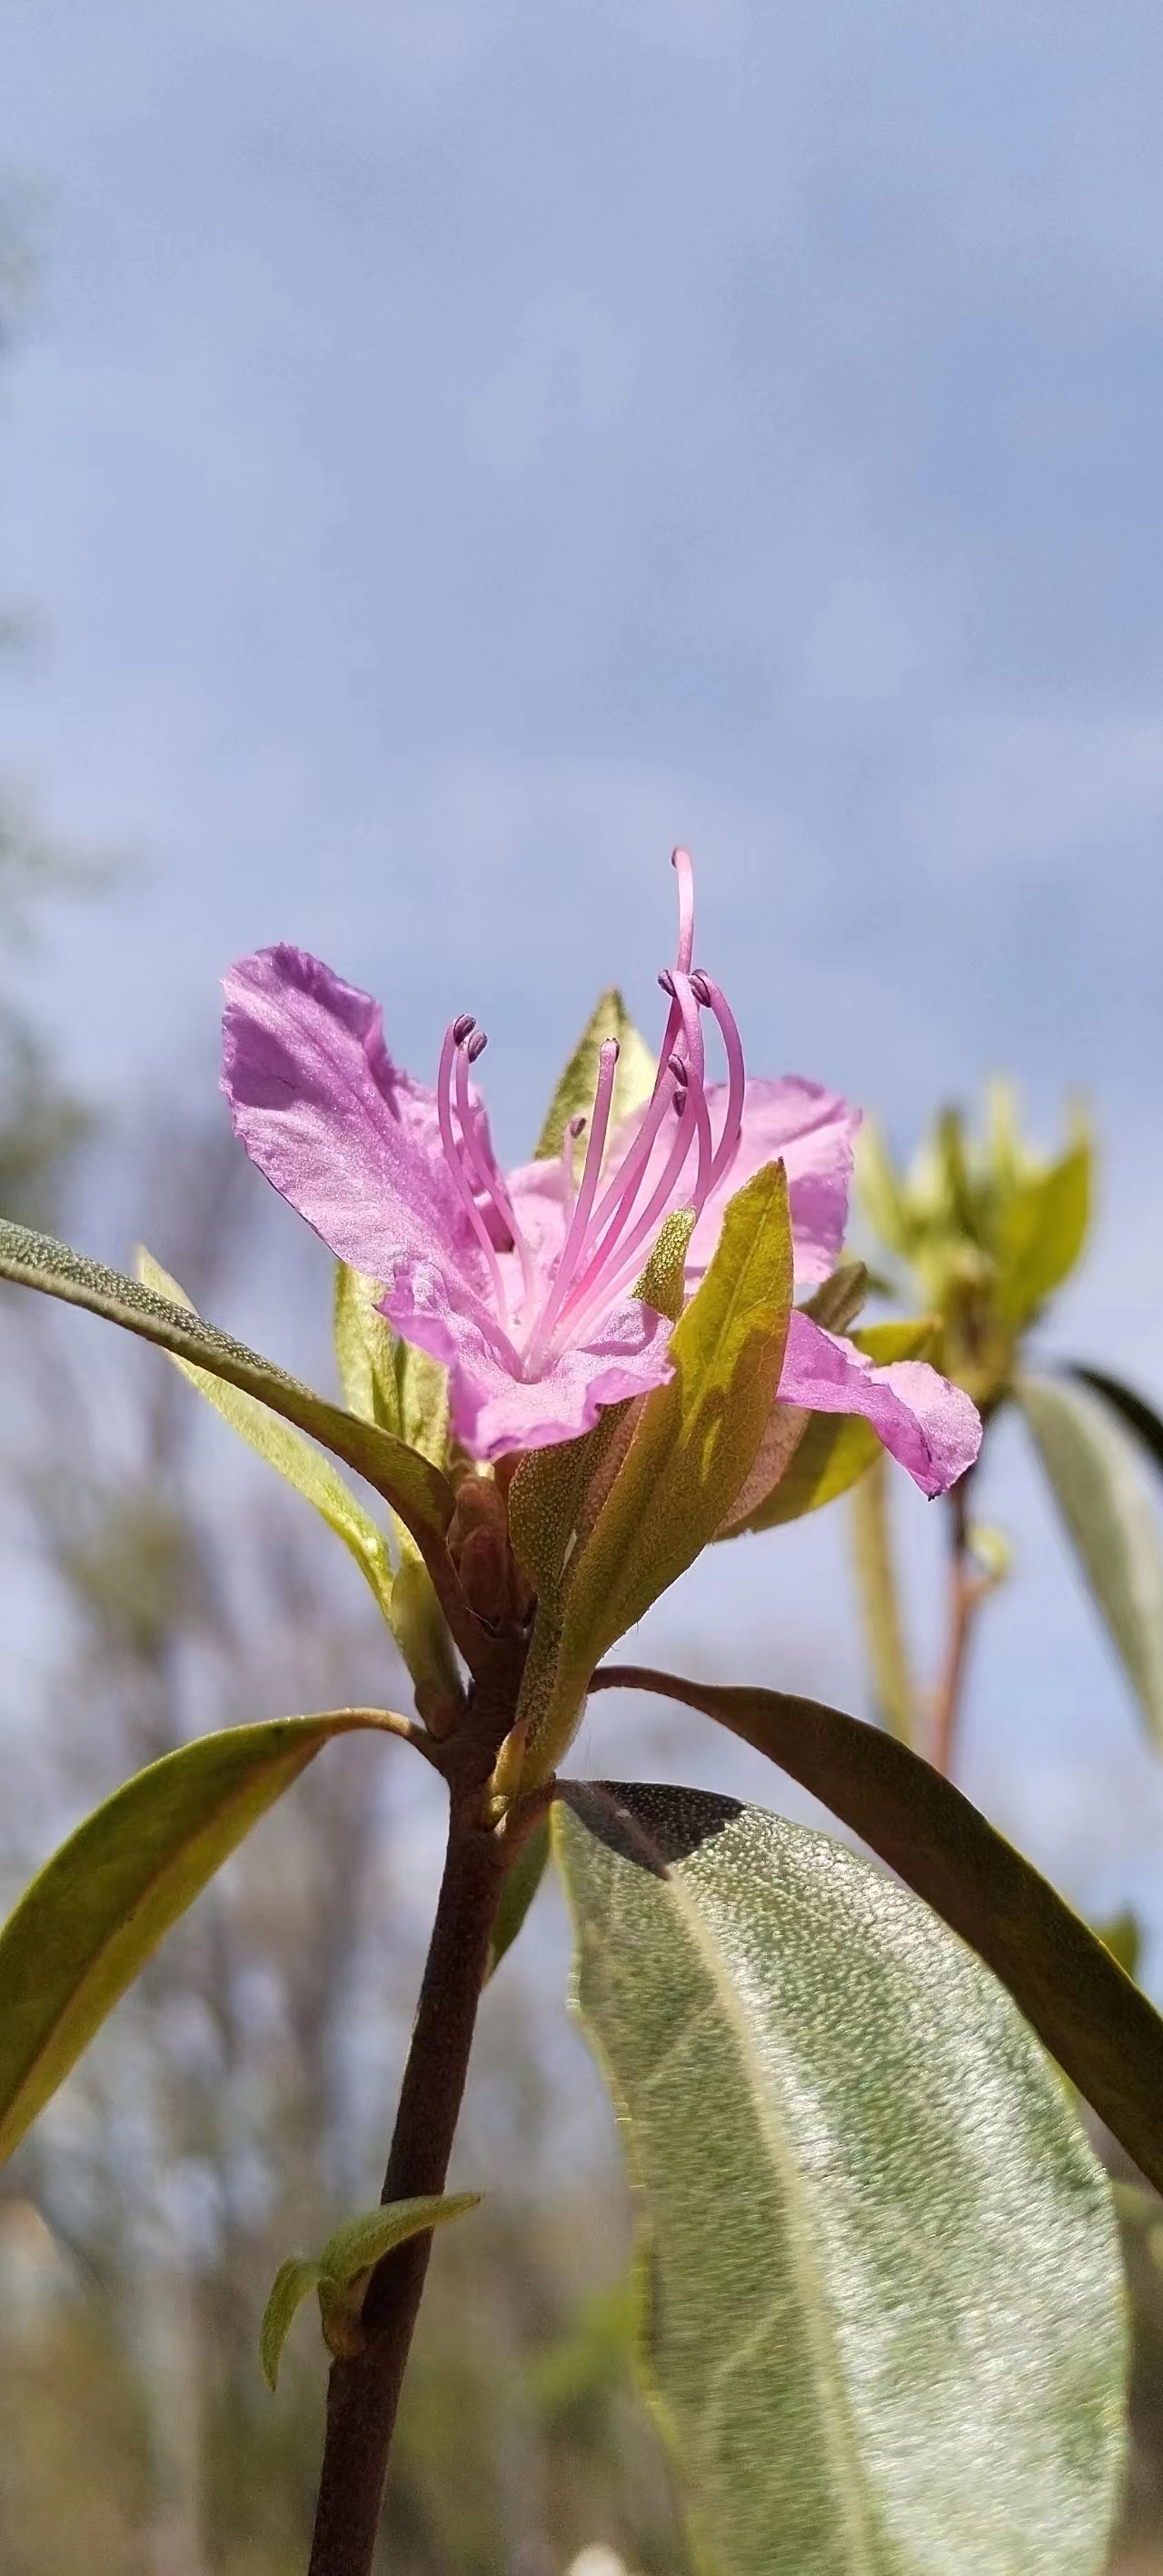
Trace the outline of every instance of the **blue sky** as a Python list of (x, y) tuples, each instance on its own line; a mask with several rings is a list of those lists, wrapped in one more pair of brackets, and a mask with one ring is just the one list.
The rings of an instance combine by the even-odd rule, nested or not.
[[(1163, 24), (1146, 5), (759, 5), (740, 0), (558, 0), (558, 6), (274, 0), (7, 0), (0, 158), (39, 191), (45, 286), (0, 429), (0, 583), (42, 613), (43, 637), (3, 693), (0, 756), (29, 774), (59, 826), (140, 852), (141, 874), (105, 913), (65, 925), (36, 973), (40, 998), (78, 1070), (115, 1100), (212, 1078), (219, 972), (235, 953), (276, 936), (301, 940), (382, 993), (399, 1052), (426, 1070), (451, 1011), (471, 1007), (492, 1031), (489, 1077), (502, 1135), (518, 1151), (598, 985), (620, 978), (648, 1026), (671, 935), (668, 847), (685, 837), (699, 856), (703, 955), (730, 991), (757, 1067), (814, 1072), (883, 1110), (897, 1136), (998, 1063), (1015, 1071), (1044, 1127), (1069, 1087), (1090, 1094), (1108, 1152), (1103, 1234), (1062, 1316), (1059, 1341), (1109, 1355), (1163, 1395), (1156, 1326), (1163, 1218), (1158, 1029), (1163, 632), (1158, 460), (1163, 429), (1163, 186), (1156, 140)], [(993, 1615), (966, 1752), (966, 1783), (1096, 1903), (1156, 1881), (1163, 1789), (1011, 1438), (1000, 1443), (990, 1507), (1022, 1535), (1022, 1579)], [(837, 1528), (722, 1552), (651, 1623), (657, 1649), (858, 1693)], [(915, 1512), (925, 1618), (934, 1532)]]

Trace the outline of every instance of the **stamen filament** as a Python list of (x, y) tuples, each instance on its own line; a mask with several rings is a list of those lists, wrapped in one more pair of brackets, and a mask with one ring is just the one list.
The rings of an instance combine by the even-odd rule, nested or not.
[(721, 989), (709, 975), (701, 970), (692, 979), (692, 989), (710, 1010), (720, 1029), (728, 1062), (728, 1097), (722, 1129), (712, 1162), (709, 1187), (713, 1188), (728, 1175), (739, 1151), (746, 1080), (742, 1041), (735, 1017)]
[(520, 1258), (525, 1307), (529, 1308), (536, 1294), (536, 1281), (529, 1246), (520, 1227), (507, 1187), (495, 1165), (486, 1156), (468, 1090), (468, 1070), (483, 1051), (488, 1039), (478, 1030), (455, 1054), (455, 1097), (470, 1185), (492, 1200)]
[(454, 1063), (458, 1062), (464, 1037), (476, 1024), (463, 1016), (449, 1025), (443, 1042), (437, 1080), (437, 1104), (439, 1127), (446, 1163), (488, 1265), (499, 1321), (507, 1333), (509, 1320), (508, 1306), (501, 1271), (485, 1220), (476, 1202), (465, 1167), (464, 1155), (454, 1132), (452, 1109)]
[(582, 1179), (553, 1284), (528, 1349), (528, 1366), (535, 1371), (540, 1364), (583, 1246), (587, 1226), (599, 1178), (612, 1101), (616, 1068), (620, 1050), (617, 1042), (611, 1039), (603, 1042), (599, 1051), (599, 1071)]
[(672, 862), (678, 882), (679, 929), (676, 965), (679, 972), (685, 975), (690, 973), (694, 942), (694, 890), (693, 865), (690, 854), (684, 847), (677, 847), (672, 854)]

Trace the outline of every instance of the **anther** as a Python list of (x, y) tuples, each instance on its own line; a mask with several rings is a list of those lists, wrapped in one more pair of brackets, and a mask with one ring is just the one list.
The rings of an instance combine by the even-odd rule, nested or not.
[(474, 1016), (470, 1014), (462, 1014), (455, 1019), (452, 1026), (453, 1041), (457, 1047), (461, 1046), (475, 1028), (476, 1024)]
[(674, 984), (671, 970), (663, 970), (658, 974), (657, 981), (659, 986), (664, 993), (673, 1000), (674, 997)]
[(568, 1121), (568, 1135), (576, 1141), (584, 1132), (588, 1122), (586, 1113), (577, 1113)]
[(465, 1050), (469, 1063), (475, 1063), (486, 1048), (488, 1042), (486, 1033), (478, 1030), (468, 1040)]
[(709, 982), (703, 970), (694, 970), (689, 979), (692, 991), (701, 1007), (706, 1008), (710, 1007), (711, 997)]
[(685, 1089), (689, 1080), (689, 1065), (676, 1051), (667, 1057), (667, 1068), (673, 1076), (680, 1089)]

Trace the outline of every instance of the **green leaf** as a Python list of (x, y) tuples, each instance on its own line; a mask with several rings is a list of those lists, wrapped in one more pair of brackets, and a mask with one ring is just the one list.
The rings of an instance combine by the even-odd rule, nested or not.
[(382, 1287), (341, 1262), (336, 1265), (334, 1339), (344, 1397), (351, 1411), (400, 1439), (441, 1470), (446, 1462), (448, 1430), (448, 1370), (424, 1351), (400, 1338), (377, 1310)]
[(684, 1305), (686, 1258), (696, 1219), (694, 1208), (671, 1211), (664, 1222), (647, 1263), (632, 1293), (639, 1300), (676, 1322), (682, 1313)]
[(279, 2267), (260, 2328), (260, 2359), (268, 2386), (275, 2391), (283, 2348), (297, 2309), (312, 2289), (318, 2290), (325, 2331), (334, 2325), (338, 2314), (346, 2312), (354, 2325), (370, 2269), (386, 2254), (415, 2235), (429, 2231), (479, 2205), (479, 2193), (414, 2198), (384, 2205), (344, 2223), (330, 2238), (316, 2261), (290, 2258)]
[(867, 1116), (860, 1127), (855, 1150), (855, 1174), (858, 1193), (875, 1232), (889, 1249), (908, 1259), (914, 1246), (915, 1228), (902, 1182), (893, 1163), (879, 1125)]
[(294, 2317), (300, 2305), (313, 2289), (318, 2289), (323, 2275), (320, 2263), (305, 2259), (287, 2258), (279, 2268), (272, 2286), (260, 2328), (259, 2349), (263, 2375), (272, 2394), (276, 2388), (283, 2349)]
[(520, 1931), (541, 1883), (549, 1856), (549, 1827), (545, 1817), (540, 1817), (526, 1836), (516, 1860), (510, 1867), (503, 1881), (489, 1946), (486, 1980), (490, 1979)]
[(804, 1302), (804, 1311), (825, 1330), (838, 1334), (848, 1333), (864, 1303), (870, 1287), (870, 1273), (862, 1260), (842, 1263)]
[(1112, 1409), (1132, 1432), (1156, 1467), (1163, 1469), (1163, 1421), (1146, 1400), (1122, 1381), (1107, 1372), (1082, 1364), (1068, 1364), (1067, 1375), (1088, 1387)]
[(637, 1407), (632, 1437), (592, 1529), (572, 1555), (559, 1599), (540, 1604), (519, 1714), (529, 1725), (527, 1787), (554, 1770), (578, 1717), (588, 1676), (604, 1649), (642, 1614), (710, 1542), (751, 1467), (770, 1417), (780, 1374), (791, 1304), (792, 1250), (784, 1167), (775, 1163), (762, 1169), (730, 1200), (711, 1266), (672, 1334), (669, 1348), (676, 1374)]
[[(324, 1455), (296, 1429), (254, 1397), (172, 1352), (174, 1364), (242, 1438), (317, 1510), (350, 1551), (373, 1592), (379, 1607), (386, 1612), (391, 1599), (392, 1569), (386, 1538)], [(197, 1312), (186, 1294), (144, 1247), (139, 1247), (136, 1264), (139, 1278), (156, 1295), (191, 1315)]]
[(569, 1120), (576, 1115), (590, 1113), (594, 1105), (601, 1045), (612, 1038), (618, 1042), (620, 1050), (615, 1076), (610, 1125), (612, 1133), (618, 1122), (645, 1104), (652, 1094), (657, 1069), (655, 1059), (630, 1017), (620, 992), (612, 987), (601, 995), (558, 1083), (534, 1150), (534, 1160), (545, 1159), (560, 1154)]
[(1157, 1519), (1140, 1480), (1134, 1448), (1110, 1412), (1090, 1395), (1042, 1377), (1024, 1377), (1016, 1387), (1017, 1397), (1032, 1432), (1060, 1512), (1098, 1606), (1156, 1740), (1163, 1742), (1163, 1553)]
[(924, 1905), (832, 1838), (729, 1799), (680, 1789), (569, 1784), (558, 1794), (553, 1831), (578, 1931), (577, 2007), (612, 2087), (644, 2213), (643, 2369), (673, 2449), (702, 2576), (1006, 2576), (1096, 2576), (1117, 2497), (1124, 2370), (1123, 2295), (1110, 2191), (1061, 2087), (1004, 1991)]
[(997, 1233), (998, 1303), (1004, 1318), (1015, 1325), (1027, 1322), (1076, 1266), (1086, 1240), (1091, 1208), (1093, 1157), (1090, 1141), (1083, 1136), (1049, 1169), (1020, 1178), (1002, 1205)]
[[(335, 1349), (345, 1398), (352, 1412), (400, 1439), (439, 1470), (444, 1468), (448, 1443), (448, 1371), (426, 1353), (399, 1338), (376, 1309), (381, 1286), (341, 1262), (336, 1265), (334, 1316)], [(435, 1691), (447, 1702), (460, 1696), (460, 1683), (447, 1623), (421, 1552), (404, 1520), (395, 1512), (391, 1519), (400, 1561), (387, 1604), (387, 1615), (397, 1644), (414, 1682)]]
[[(755, 1465), (717, 1536), (724, 1538), (763, 1531), (796, 1520), (834, 1500), (854, 1486), (883, 1453), (873, 1426), (862, 1415), (820, 1414), (777, 1404)], [(933, 1345), (934, 1325), (930, 1318), (888, 1322), (853, 1332), (848, 1338), (878, 1366), (924, 1357)]]
[(101, 1315), (249, 1394), (310, 1435), (357, 1472), (396, 1509), (416, 1536), (432, 1540), (442, 1538), (455, 1505), (451, 1487), (438, 1470), (396, 1438), (331, 1404), (267, 1360), (153, 1290), (52, 1240), (6, 1220), (0, 1220), (0, 1275)]
[(238, 1727), (186, 1744), (134, 1776), (84, 1822), (40, 1870), (0, 1933), (0, 2162), (8, 2156), (161, 1940), (258, 1820), (333, 1736), (364, 1729), (408, 1733), (408, 1722), (384, 1712), (344, 1711)]
[(638, 1688), (701, 1711), (780, 1766), (862, 1839), (974, 1949), (1006, 1987), (1054, 2057), (1150, 2180), (1163, 2190), (1163, 2022), (1101, 1942), (1030, 1863), (1010, 1846), (962, 1794), (916, 1754), (884, 1732), (818, 1702), (768, 1690), (703, 1684), (635, 1666), (610, 1666), (594, 1677), (593, 1688)]

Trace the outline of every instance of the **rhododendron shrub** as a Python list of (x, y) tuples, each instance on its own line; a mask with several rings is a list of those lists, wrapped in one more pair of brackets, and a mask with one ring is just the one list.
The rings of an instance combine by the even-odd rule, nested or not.
[[(338, 1400), (320, 1395), (202, 1318), (148, 1253), (129, 1278), (12, 1223), (0, 1227), (3, 1275), (94, 1310), (164, 1348), (232, 1426), (314, 1507), (359, 1563), (411, 1678), (414, 1709), (344, 1709), (239, 1727), (190, 1743), (129, 1781), (53, 1856), (0, 1935), (0, 2150), (15, 2146), (124, 1987), (254, 1822), (338, 1734), (363, 1728), (412, 1747), (447, 1787), (447, 1849), (380, 2206), (338, 2219), (317, 2255), (288, 2253), (261, 2324), (260, 2357), (271, 2387), (299, 2305), (315, 2304), (330, 2362), (313, 2576), (366, 2576), (372, 2564), (397, 2405), (435, 2231), (472, 2218), (475, 2194), (445, 2190), (479, 2004), (553, 1862), (566, 1888), (576, 1939), (573, 1997), (614, 2094), (639, 2216), (642, 2372), (674, 2456), (696, 2565), (716, 2576), (1028, 2576), (1100, 2570), (1117, 2489), (1123, 2416), (1122, 2296), (1109, 2192), (1074, 2105), (1089, 2100), (1152, 2182), (1163, 2182), (1163, 2027), (1107, 1949), (926, 1758), (919, 1730), (877, 1728), (779, 1689), (778, 1636), (761, 1686), (695, 1682), (607, 1658), (706, 1548), (774, 1532), (850, 1490), (859, 1511), (896, 1468), (964, 1528), (965, 1495), (999, 1391), (1012, 1385), (1018, 1311), (1001, 1377), (968, 1368), (951, 1298), (863, 1323), (870, 1274), (845, 1251), (858, 1110), (817, 1079), (757, 1071), (726, 994), (696, 950), (693, 867), (675, 852), (678, 928), (652, 1051), (610, 989), (581, 1034), (524, 1164), (501, 1164), (480, 1085), (485, 1034), (465, 1011), (450, 1018), (424, 1079), (397, 1064), (377, 1001), (315, 958), (283, 944), (241, 960), (226, 976), (223, 1083), (238, 1144), (335, 1255)], [(720, 1794), (580, 1780), (568, 1765), (586, 1705), (632, 1688), (686, 1703), (806, 1785), (867, 1850)], [(1027, 1191), (1022, 1217), (996, 1221), (1035, 1281), (1051, 1273), (1046, 1207)]]

